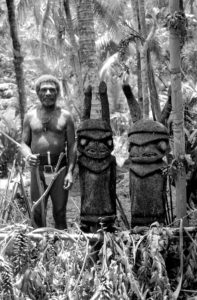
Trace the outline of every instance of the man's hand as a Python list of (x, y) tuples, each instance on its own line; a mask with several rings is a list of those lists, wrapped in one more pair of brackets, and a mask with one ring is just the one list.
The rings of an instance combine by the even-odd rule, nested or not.
[(72, 172), (68, 172), (66, 176), (65, 176), (63, 188), (66, 190), (68, 190), (72, 187), (73, 181), (73, 177)]
[(35, 167), (36, 167), (40, 164), (39, 155), (40, 154), (31, 154), (27, 156), (26, 160), (30, 166)]

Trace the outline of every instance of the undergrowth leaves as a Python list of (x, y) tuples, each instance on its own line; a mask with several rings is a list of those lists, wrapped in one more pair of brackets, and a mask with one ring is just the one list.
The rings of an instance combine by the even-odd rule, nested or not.
[[(77, 228), (70, 233), (62, 231), (43, 229), (41, 234), (29, 227), (19, 226), (11, 233), (12, 227), (8, 227), (7, 234), (10, 238), (12, 246), (12, 252), (10, 246), (6, 248), (4, 241), (0, 242), (0, 249), (3, 250), (0, 255), (0, 299), (17, 300), (105, 300), (109, 299), (116, 300), (156, 300), (195, 299), (197, 292), (195, 292), (197, 267), (197, 238), (195, 233), (184, 232), (183, 255), (183, 269), (182, 284), (180, 290), (178, 287), (180, 280), (180, 239), (179, 234), (173, 235), (171, 230), (155, 224), (143, 233), (132, 233), (128, 231), (109, 233), (103, 230), (94, 236), (85, 235)], [(5, 237), (6, 243), (9, 238)]]

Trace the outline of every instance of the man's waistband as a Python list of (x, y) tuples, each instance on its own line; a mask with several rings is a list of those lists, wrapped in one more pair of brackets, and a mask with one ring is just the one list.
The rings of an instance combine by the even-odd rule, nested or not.
[[(53, 167), (54, 168), (55, 168), (59, 160), (60, 156), (60, 154), (49, 154), (51, 155), (45, 154), (40, 154), (39, 158), (40, 162), (40, 166), (39, 164), (40, 169), (41, 169), (45, 168), (43, 167), (49, 165)], [(67, 154), (63, 153), (64, 155), (62, 159), (61, 160), (59, 168), (64, 167), (62, 166), (66, 166), (67, 162), (66, 155)]]

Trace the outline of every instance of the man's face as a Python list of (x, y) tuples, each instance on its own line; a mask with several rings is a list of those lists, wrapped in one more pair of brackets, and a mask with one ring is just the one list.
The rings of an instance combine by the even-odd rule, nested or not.
[(55, 105), (57, 98), (58, 93), (57, 91), (56, 84), (52, 82), (42, 82), (40, 86), (40, 89), (38, 93), (39, 98), (41, 102), (44, 107), (51, 107), (55, 106)]

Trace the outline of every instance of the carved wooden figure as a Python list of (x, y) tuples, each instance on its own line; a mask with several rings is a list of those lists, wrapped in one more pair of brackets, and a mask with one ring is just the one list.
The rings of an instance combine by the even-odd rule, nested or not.
[[(143, 120), (140, 112), (139, 105), (136, 100), (129, 85), (124, 85), (123, 90), (127, 99), (132, 119), (134, 124), (131, 129), (128, 135), (129, 138), (130, 183), (131, 216), (131, 225), (133, 226), (140, 225), (138, 226), (149, 225), (155, 221), (162, 223), (165, 221), (166, 182), (166, 178), (163, 174), (162, 170), (166, 165), (163, 159), (169, 147), (168, 129), (162, 124), (156, 121), (150, 120)], [(136, 106), (135, 111), (132, 111), (134, 105)]]
[(156, 221), (163, 223), (165, 219), (166, 182), (166, 177), (163, 175), (162, 170), (166, 164), (163, 160), (164, 157), (168, 148), (168, 132), (165, 126), (158, 122), (150, 120), (140, 120), (134, 124), (129, 134), (129, 148), (130, 170), (130, 188), (131, 210), (131, 225), (148, 225)]
[(91, 86), (86, 90), (85, 95), (83, 121), (80, 125), (77, 131), (77, 146), (79, 154), (78, 161), (80, 182), (81, 200), (81, 229), (87, 232), (96, 232), (100, 226), (100, 222), (110, 230), (112, 229), (114, 221), (116, 217), (116, 164), (115, 157), (111, 155), (113, 148), (112, 130), (110, 125), (109, 108), (107, 93), (107, 88), (105, 83), (101, 82), (99, 89), (99, 93), (101, 101), (102, 113), (102, 119), (90, 119), (91, 101)]

